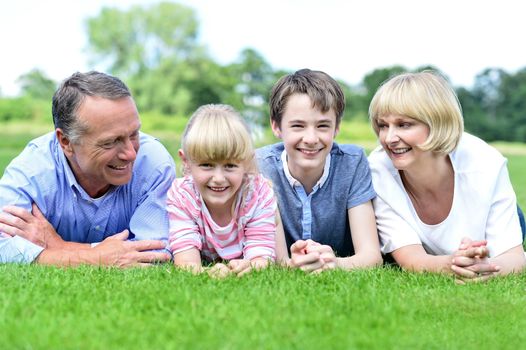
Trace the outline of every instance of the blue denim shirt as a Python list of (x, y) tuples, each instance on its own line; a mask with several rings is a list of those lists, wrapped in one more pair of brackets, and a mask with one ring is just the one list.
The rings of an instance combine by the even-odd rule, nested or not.
[(278, 199), (278, 204), (284, 228), (288, 248), (297, 240), (309, 238), (322, 244), (330, 245), (338, 256), (349, 256), (354, 254), (348, 216), (348, 209), (357, 206), (373, 199), (376, 195), (372, 185), (370, 170), (366, 156), (362, 148), (352, 145), (339, 145), (334, 143), (330, 153), (330, 164), (326, 167), (329, 175), (323, 175), (313, 191), (307, 196), (304, 190), (291, 185), (284, 168), (285, 164), (281, 158), (285, 148), (282, 143), (261, 147), (256, 152), (259, 168), (263, 175), (271, 180)]
[[(96, 199), (91, 198), (78, 183), (56, 138), (55, 133), (51, 132), (30, 142), (18, 157), (9, 164), (0, 180), (0, 209), (6, 205), (15, 205), (31, 211), (32, 202), (36, 204), (60, 236), (67, 241), (85, 243), (96, 243), (127, 228), (134, 240), (152, 239), (168, 241), (168, 220), (165, 208), (166, 193), (175, 177), (175, 166), (171, 156), (158, 140), (144, 133), (140, 133), (140, 147), (134, 164), (131, 182), (124, 185), (112, 187), (105, 195)], [(43, 248), (18, 236), (12, 238), (3, 233), (0, 238), (0, 263), (13, 262), (30, 263), (40, 254)]]

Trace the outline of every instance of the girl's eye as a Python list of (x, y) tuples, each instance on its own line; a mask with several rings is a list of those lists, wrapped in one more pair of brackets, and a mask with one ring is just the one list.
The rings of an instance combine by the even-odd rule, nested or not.
[(411, 127), (411, 123), (407, 122), (404, 122), (400, 124), (400, 127), (403, 128), (407, 128)]
[(378, 123), (377, 125), (378, 129), (382, 129), (387, 127), (387, 125), (383, 123)]
[(325, 129), (327, 128), (330, 128), (330, 125), (328, 124), (322, 124), (317, 127)]
[(293, 124), (292, 123), (291, 128), (300, 128), (303, 126), (300, 124)]

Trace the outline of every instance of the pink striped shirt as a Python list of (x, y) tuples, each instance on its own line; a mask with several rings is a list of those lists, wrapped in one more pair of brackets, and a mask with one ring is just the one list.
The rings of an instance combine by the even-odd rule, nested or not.
[(275, 214), (277, 206), (273, 191), (268, 181), (261, 175), (249, 175), (245, 180), (237, 196), (233, 218), (227, 226), (222, 227), (214, 222), (191, 176), (176, 179), (169, 190), (167, 197), (167, 208), (169, 220), (170, 232), (169, 246), (173, 254), (193, 248), (198, 248), (204, 260), (213, 261), (220, 258), (227, 260), (239, 258), (250, 260), (257, 257), (263, 257), (275, 260)]

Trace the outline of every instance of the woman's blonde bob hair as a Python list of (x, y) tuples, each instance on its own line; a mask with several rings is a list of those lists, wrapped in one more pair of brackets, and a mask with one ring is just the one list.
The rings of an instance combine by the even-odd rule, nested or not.
[(185, 129), (182, 139), (182, 149), (187, 159), (193, 162), (213, 161), (217, 162), (224, 161), (246, 162), (249, 169), (255, 171), (255, 153), (250, 134), (247, 127), (240, 114), (232, 107), (228, 105), (218, 104), (207, 104), (198, 108), (191, 117)]
[(429, 128), (430, 133), (426, 141), (419, 146), (422, 150), (448, 154), (456, 148), (463, 132), (463, 118), (460, 104), (454, 91), (444, 78), (434, 71), (424, 71), (417, 73), (407, 73), (395, 76), (382, 84), (375, 94), (369, 106), (369, 117), (374, 130), (378, 137), (379, 131), (378, 122), (380, 118), (387, 116), (391, 114), (406, 116), (425, 123)]

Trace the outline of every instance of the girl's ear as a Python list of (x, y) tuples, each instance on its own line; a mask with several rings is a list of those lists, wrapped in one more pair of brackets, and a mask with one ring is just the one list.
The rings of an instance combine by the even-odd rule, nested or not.
[(178, 151), (178, 155), (182, 162), (182, 167), (183, 175), (188, 175), (190, 170), (188, 163), (188, 161), (182, 149), (179, 149)]
[(187, 161), (186, 157), (183, 150), (181, 149), (178, 150), (178, 155), (182, 162), (186, 165)]

